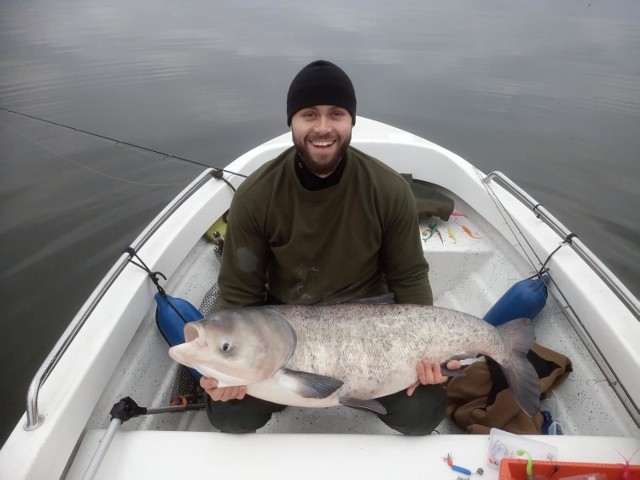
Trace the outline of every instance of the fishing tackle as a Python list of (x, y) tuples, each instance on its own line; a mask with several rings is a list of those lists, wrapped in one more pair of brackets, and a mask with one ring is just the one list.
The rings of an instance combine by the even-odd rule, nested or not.
[(521, 449), (516, 451), (516, 453), (520, 456), (526, 455), (528, 459), (527, 461), (526, 468), (526, 476), (527, 480), (531, 480), (534, 478), (533, 475), (533, 460), (531, 456), (527, 451)]
[(422, 235), (428, 236), (422, 241), (426, 241), (428, 240), (434, 235), (438, 228), (438, 226), (436, 223), (432, 223), (428, 225), (429, 228), (424, 230), (422, 233), (424, 234)]
[(479, 468), (474, 472), (468, 469), (454, 464), (450, 453), (446, 457), (442, 457), (443, 459), (452, 470), (469, 476), (473, 473), (477, 473), (479, 475), (483, 475), (484, 471), (482, 468)]
[(462, 230), (469, 236), (474, 239), (481, 239), (482, 237), (475, 236), (471, 229), (470, 228), (466, 226), (462, 226)]
[(455, 234), (451, 227), (449, 227), (448, 230), (448, 234), (449, 238), (453, 241), (454, 244), (457, 244), (457, 239)]
[(640, 448), (633, 453), (629, 459), (628, 459), (620, 452), (616, 449), (616, 450), (620, 456), (624, 459), (625, 463), (624, 469), (622, 474), (620, 478), (622, 480), (629, 480), (631, 479), (630, 474), (631, 474), (630, 467), (630, 462), (638, 451), (640, 451)]

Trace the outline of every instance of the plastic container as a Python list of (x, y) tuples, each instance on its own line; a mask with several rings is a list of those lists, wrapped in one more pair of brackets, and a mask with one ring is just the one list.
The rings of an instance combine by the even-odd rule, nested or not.
[(533, 460), (539, 460), (552, 461), (557, 459), (557, 447), (498, 429), (492, 427), (490, 434), (488, 456), (488, 465), (496, 470), (500, 468), (500, 464), (503, 459), (513, 458), (514, 459), (523, 459), (516, 452), (519, 450), (526, 450)]
[(592, 473), (586, 474), (575, 475), (568, 477), (560, 476), (556, 478), (559, 480), (607, 480), (607, 475), (603, 473)]
[(560, 435), (567, 434), (562, 425), (558, 420), (558, 415), (557, 400), (553, 391), (546, 399), (541, 401), (540, 410), (544, 420), (540, 433), (544, 435)]
[[(640, 465), (611, 464), (607, 464), (572, 462), (558, 462), (534, 461), (533, 468), (533, 478), (560, 480), (578, 479), (583, 480), (591, 479), (600, 480), (619, 480), (623, 478), (630, 480), (636, 480), (640, 479)], [(499, 480), (527, 480), (526, 470), (527, 460), (506, 459), (501, 463), (499, 475)], [(626, 477), (621, 476), (626, 472)]]

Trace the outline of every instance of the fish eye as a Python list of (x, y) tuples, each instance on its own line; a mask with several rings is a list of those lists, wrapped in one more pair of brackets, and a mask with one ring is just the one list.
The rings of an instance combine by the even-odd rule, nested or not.
[(232, 349), (233, 346), (231, 342), (227, 340), (223, 341), (220, 347), (220, 348), (223, 353), (229, 353)]

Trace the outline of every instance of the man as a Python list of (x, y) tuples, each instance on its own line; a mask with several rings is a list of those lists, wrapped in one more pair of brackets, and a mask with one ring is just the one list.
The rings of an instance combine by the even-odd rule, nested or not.
[[(328, 61), (315, 61), (303, 68), (292, 81), (287, 98), (288, 124), (291, 128), (294, 146), (260, 168), (238, 188), (231, 205), (219, 280), (221, 309), (277, 303), (308, 305), (333, 304), (392, 293), (395, 302), (432, 305), (432, 295), (420, 240), (415, 200), (408, 184), (399, 174), (377, 160), (350, 146), (352, 128), (356, 120), (356, 98), (352, 83), (343, 70)], [(440, 367), (423, 360), (417, 367), (419, 381), (407, 391), (378, 399), (387, 409), (387, 415), (380, 415), (382, 422), (403, 433), (417, 435), (430, 433), (444, 416), (445, 398)], [(285, 407), (244, 395), (247, 387), (217, 388), (217, 380), (203, 377), (200, 382), (208, 394), (207, 411), (212, 424), (222, 431), (239, 433), (253, 431), (266, 423), (274, 412)]]

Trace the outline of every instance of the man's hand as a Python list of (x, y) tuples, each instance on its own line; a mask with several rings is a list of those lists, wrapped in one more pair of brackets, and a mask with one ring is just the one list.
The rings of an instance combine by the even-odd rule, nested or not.
[[(418, 381), (413, 385), (407, 389), (408, 396), (411, 396), (419, 385), (426, 385), (439, 384), (444, 382), (448, 379), (441, 374), (441, 367), (439, 363), (432, 363), (428, 360), (423, 360), (418, 362), (416, 368), (418, 376)], [(452, 360), (447, 363), (446, 369), (455, 370), (460, 368), (461, 364), (458, 360)]]
[(231, 400), (236, 399), (240, 400), (244, 398), (247, 390), (246, 386), (217, 387), (218, 381), (213, 378), (202, 376), (200, 380), (200, 385), (214, 401), (221, 401), (225, 402)]

